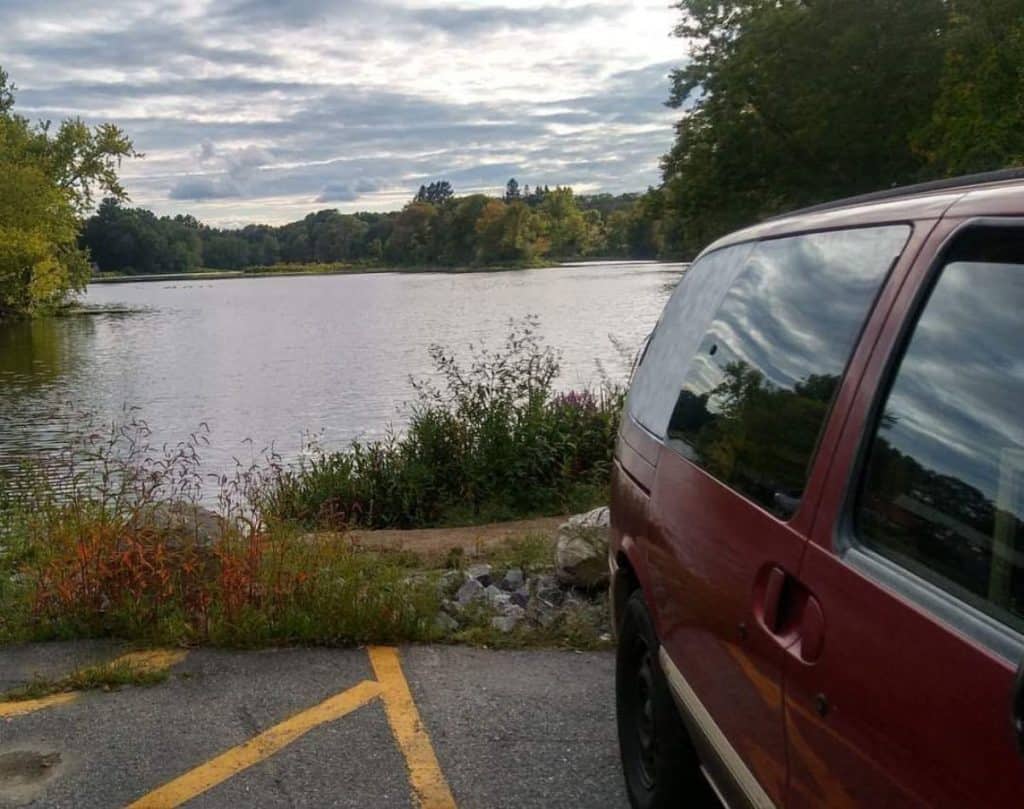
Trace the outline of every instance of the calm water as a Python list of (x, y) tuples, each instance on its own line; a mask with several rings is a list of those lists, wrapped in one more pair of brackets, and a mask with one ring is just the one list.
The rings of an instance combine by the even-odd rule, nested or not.
[(89, 287), (86, 303), (145, 310), (128, 314), (100, 314), (0, 325), (0, 467), (11, 467), (21, 456), (59, 447), (74, 424), (73, 412), (89, 411), (106, 421), (118, 418), (124, 404), (135, 406), (154, 431), (154, 444), (178, 442), (204, 421), (210, 428), (211, 446), (202, 453), (206, 472), (229, 471), (236, 455), (247, 460), (253, 455), (244, 440), (251, 439), (257, 450), (273, 442), (284, 457), (295, 457), (307, 434), (316, 435), (325, 447), (339, 447), (354, 438), (380, 435), (389, 423), (402, 424), (403, 403), (412, 396), (408, 377), (432, 372), (426, 346), (436, 341), (462, 352), (469, 343), (498, 344), (507, 331), (507, 319), (536, 314), (544, 340), (563, 354), (562, 388), (580, 387), (598, 382), (597, 359), (613, 374), (624, 375), (627, 369), (609, 336), (634, 350), (653, 326), (680, 266), (666, 264), (602, 263), (532, 271), (460, 274), (385, 274), (103, 285)]

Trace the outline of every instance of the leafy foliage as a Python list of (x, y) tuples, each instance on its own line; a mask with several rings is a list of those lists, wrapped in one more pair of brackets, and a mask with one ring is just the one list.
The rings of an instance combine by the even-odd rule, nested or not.
[(663, 161), (664, 189), (678, 227), (672, 234), (683, 251), (691, 253), (716, 236), (761, 217), (788, 209), (917, 179), (926, 173), (925, 161), (913, 148), (909, 136), (928, 120), (938, 95), (937, 78), (941, 71), (946, 10), (943, 0), (830, 0), (826, 2), (738, 0), (710, 3), (703, 0), (683, 0), (676, 5), (684, 13), (675, 33), (692, 43), (692, 60), (672, 75), (671, 105), (686, 110), (677, 127), (677, 142)]
[(718, 236), (768, 215), (848, 195), (945, 176), (1000, 168), (1024, 162), (1024, 5), (1018, 0), (787, 0), (768, 3), (757, 0), (680, 0), (681, 20), (674, 33), (691, 43), (691, 61), (673, 73), (670, 105), (683, 110), (674, 147), (663, 159), (662, 213), (641, 217), (641, 224), (659, 223), (662, 252), (690, 255)]
[(513, 179), (503, 199), (477, 194), (460, 197), (452, 196), (448, 182), (440, 191), (427, 186), (399, 212), (343, 214), (336, 210), (323, 210), (281, 227), (253, 225), (237, 230), (210, 228), (190, 216), (159, 217), (144, 209), (129, 209), (107, 199), (86, 223), (80, 240), (102, 272), (138, 274), (189, 272), (199, 269), (246, 270), (276, 265), (346, 264), (354, 267), (386, 264), (405, 267), (530, 265), (544, 259), (595, 256), (657, 257), (664, 246), (659, 225), (646, 220), (663, 212), (663, 205), (649, 203), (650, 194), (576, 196), (569, 187), (541, 188), (524, 193)]
[(1024, 163), (1024, 5), (1018, 0), (960, 0), (950, 4), (951, 17), (946, 35), (945, 65), (941, 75), (939, 95), (930, 119), (915, 141), (934, 172), (945, 174), (958, 174), (991, 170)]
[(414, 527), (495, 520), (584, 508), (604, 499), (621, 401), (621, 391), (611, 388), (597, 395), (590, 392), (555, 394), (553, 385), (560, 369), (556, 353), (541, 344), (532, 319), (510, 325), (510, 332), (501, 350), (474, 349), (467, 365), (439, 346), (430, 348), (440, 386), (426, 379), (413, 383), (417, 394), (407, 431), (378, 442), (354, 444), (344, 452), (316, 453), (299, 470), (284, 470), (266, 506), (277, 518), (324, 526)]
[(14, 314), (29, 314), (63, 302), (70, 293), (83, 288), (89, 273), (87, 256), (76, 244), (81, 215), (90, 207), (97, 191), (121, 199), (126, 195), (116, 176), (121, 158), (136, 156), (130, 140), (116, 127), (105, 123), (91, 129), (77, 118), (64, 121), (54, 132), (49, 121), (34, 125), (14, 112), (14, 87), (0, 68), (0, 191), (0, 318)]
[(343, 643), (428, 639), (439, 603), (436, 586), (428, 576), (413, 580), (404, 561), (362, 552), (345, 542), (301, 536), (295, 529), (262, 518), (257, 507), (280, 467), (274, 457), (217, 480), (219, 511), (215, 529), (200, 530), (189, 520), (167, 519), (168, 514), (194, 515), (200, 480), (198, 452), (205, 440), (201, 431), (174, 448), (152, 448), (147, 425), (129, 413), (125, 422), (104, 427), (86, 422), (82, 433), (55, 457), (41, 460), (5, 486), (0, 517), (0, 642), (86, 636), (111, 636), (165, 643), (208, 642), (237, 645), (289, 642)]

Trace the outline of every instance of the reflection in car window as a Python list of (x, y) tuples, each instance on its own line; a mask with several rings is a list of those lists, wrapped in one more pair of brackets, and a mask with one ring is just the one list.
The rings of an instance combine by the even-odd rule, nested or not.
[(682, 382), (668, 429), (669, 442), (683, 455), (780, 516), (790, 516), (800, 501), (817, 440), (848, 357), (883, 279), (906, 243), (911, 228), (900, 225), (830, 232), (762, 242), (754, 249), (715, 315)]
[(626, 406), (627, 412), (650, 432), (660, 437), (664, 436), (670, 413), (678, 392), (676, 386), (719, 304), (734, 280), (751, 248), (751, 244), (741, 244), (708, 253), (693, 264), (680, 281), (668, 302), (649, 342), (632, 381)]
[(1024, 355), (1024, 318), (1024, 233), (977, 230), (959, 243), (929, 297), (891, 387), (869, 455), (865, 481), (857, 515), (858, 533), (868, 545), (1015, 628), (1024, 630), (1024, 444)]

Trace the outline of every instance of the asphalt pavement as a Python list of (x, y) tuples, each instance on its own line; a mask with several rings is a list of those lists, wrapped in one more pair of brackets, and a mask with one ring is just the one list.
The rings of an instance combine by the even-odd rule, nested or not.
[[(405, 646), (397, 648), (339, 649), (288, 649), (242, 652), (201, 649), (169, 656), (170, 677), (159, 685), (86, 692), (0, 710), (0, 806), (67, 807), (409, 807), (413, 809), (548, 809), (563, 807), (626, 808), (615, 739), (612, 654), (559, 651), (499, 651), (443, 646)], [(58, 677), (79, 666), (113, 659), (125, 651), (109, 643), (73, 643), (0, 648), (0, 690), (11, 689), (35, 676)]]

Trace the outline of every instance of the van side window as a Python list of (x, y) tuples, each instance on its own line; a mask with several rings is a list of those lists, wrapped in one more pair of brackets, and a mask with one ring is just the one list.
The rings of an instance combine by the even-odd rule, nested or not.
[(750, 251), (752, 245), (746, 243), (720, 249), (702, 256), (686, 272), (667, 303), (632, 380), (626, 406), (627, 413), (647, 430), (660, 438), (664, 437), (672, 407), (678, 392), (676, 385), (714, 313)]
[(669, 445), (708, 472), (781, 517), (790, 517), (800, 503), (817, 441), (847, 361), (882, 282), (903, 249), (911, 231), (907, 225), (898, 225), (810, 234), (761, 242), (755, 247), (726, 294), (689, 365), (678, 392), (668, 429)]
[(954, 245), (920, 315), (890, 387), (870, 449), (855, 517), (857, 534), (866, 545), (1018, 631), (1024, 631), (1024, 348), (1024, 231), (980, 227), (969, 232)]

